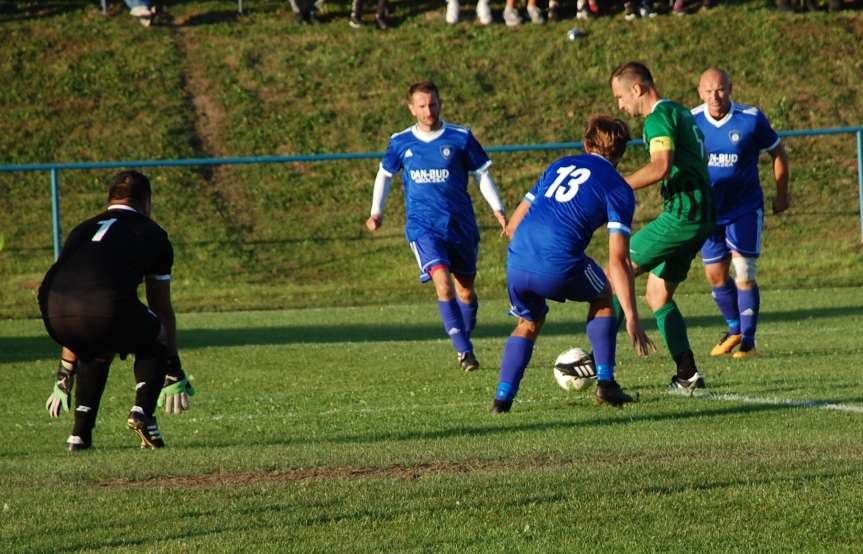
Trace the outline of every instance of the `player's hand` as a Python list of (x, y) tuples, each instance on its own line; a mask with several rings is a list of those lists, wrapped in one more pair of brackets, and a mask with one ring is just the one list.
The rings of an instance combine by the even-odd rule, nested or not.
[(783, 212), (787, 210), (790, 206), (790, 200), (788, 194), (781, 194), (774, 197), (772, 204), (773, 214), (778, 214)]
[(56, 379), (53, 390), (46, 402), (46, 408), (50, 416), (56, 418), (60, 417), (63, 410), (70, 411), (69, 398), (74, 384), (75, 376), (75, 368), (76, 364), (62, 359), (57, 371)]
[(627, 332), (634, 350), (640, 356), (647, 356), (649, 352), (656, 352), (657, 350), (655, 345), (651, 339), (647, 336), (641, 326), (639, 321), (627, 318), (626, 323)]
[(158, 398), (157, 405), (160, 407), (164, 406), (166, 414), (179, 414), (189, 409), (189, 397), (195, 395), (196, 391), (188, 380), (183, 370), (178, 356), (173, 356), (168, 359), (168, 366), (165, 381)]
[(366, 226), (370, 231), (374, 232), (382, 226), (383, 218), (382, 214), (374, 214), (368, 218), (366, 222)]
[(495, 211), (494, 214), (497, 220), (501, 227), (500, 235), (498, 236), (504, 237), (508, 237), (507, 230), (507, 220), (505, 214), (501, 211)]

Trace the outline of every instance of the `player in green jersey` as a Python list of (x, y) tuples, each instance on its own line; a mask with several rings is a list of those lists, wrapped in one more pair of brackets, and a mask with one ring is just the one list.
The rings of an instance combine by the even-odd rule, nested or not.
[(650, 162), (625, 178), (634, 191), (660, 182), (664, 208), (658, 217), (632, 236), (630, 247), (631, 262), (636, 276), (649, 271), (646, 292), (646, 300), (654, 315), (659, 330), (677, 366), (677, 372), (671, 383), (672, 390), (690, 394), (705, 387), (703, 376), (697, 369), (688, 338), (684, 319), (673, 298), (675, 290), (686, 278), (691, 263), (715, 225), (715, 211), (708, 173), (702, 135), (688, 109), (675, 102), (662, 98), (647, 67), (638, 62), (628, 62), (618, 67), (611, 76), (610, 84), (619, 108), (632, 116), (645, 118), (643, 130), (645, 143), (650, 152)]

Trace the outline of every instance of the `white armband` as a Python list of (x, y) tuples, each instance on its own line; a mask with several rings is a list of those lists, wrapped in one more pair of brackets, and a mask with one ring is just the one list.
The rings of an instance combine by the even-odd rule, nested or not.
[(504, 212), (504, 206), (501, 200), (493, 179), (487, 168), (491, 164), (487, 164), (473, 174), (478, 183), (480, 191), (486, 201), (495, 212)]
[(392, 179), (392, 174), (387, 171), (381, 165), (374, 181), (372, 205), (370, 215), (382, 214), (386, 203), (386, 200), (390, 190)]

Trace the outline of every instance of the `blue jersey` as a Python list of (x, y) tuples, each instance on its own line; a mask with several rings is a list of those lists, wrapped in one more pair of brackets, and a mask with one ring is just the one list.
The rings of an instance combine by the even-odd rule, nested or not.
[(586, 257), (585, 252), (595, 230), (607, 223), (608, 231), (629, 234), (635, 209), (635, 194), (610, 162), (598, 155), (584, 154), (564, 157), (551, 164), (524, 199), (532, 204), (527, 214), (517, 228), (509, 247), (508, 267), (534, 273), (560, 277), (575, 269)]
[(431, 234), (451, 242), (477, 242), (479, 238), (472, 202), (467, 190), (469, 173), (486, 168), (491, 162), (482, 147), (467, 128), (446, 123), (430, 140), (424, 140), (417, 135), (414, 126), (392, 136), (381, 164), (383, 170), (392, 175), (403, 169), (404, 194), (407, 219), (405, 231), (408, 241), (415, 241), (421, 236)]
[(729, 112), (720, 120), (712, 119), (705, 104), (692, 109), (693, 116), (705, 139), (705, 148), (708, 154), (708, 167), (718, 214), (717, 223), (727, 224), (735, 220), (739, 215), (763, 208), (763, 194), (760, 184), (758, 169), (758, 157), (763, 150), (773, 150), (781, 141), (767, 119), (757, 108), (732, 102)]

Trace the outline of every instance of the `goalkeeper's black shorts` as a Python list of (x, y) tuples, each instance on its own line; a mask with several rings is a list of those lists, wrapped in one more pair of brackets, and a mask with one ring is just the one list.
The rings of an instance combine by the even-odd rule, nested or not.
[(161, 323), (157, 316), (148, 308), (138, 301), (125, 303), (116, 307), (111, 314), (103, 315), (80, 313), (87, 310), (73, 310), (71, 305), (61, 297), (50, 294), (40, 297), (40, 307), (44, 324), (50, 336), (59, 344), (71, 350), (82, 360), (89, 360), (101, 354), (116, 353), (123, 355), (134, 353), (151, 351), (160, 331)]

